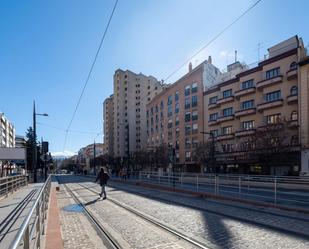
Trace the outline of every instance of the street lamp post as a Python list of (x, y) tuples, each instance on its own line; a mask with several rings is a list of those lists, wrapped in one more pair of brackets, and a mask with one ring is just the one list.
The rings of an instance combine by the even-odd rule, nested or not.
[(215, 138), (213, 133), (211, 132), (203, 132), (205, 131), (199, 133), (203, 134), (207, 134), (211, 136), (212, 140), (211, 158), (212, 166), (213, 167), (215, 168), (215, 172), (217, 175), (217, 169), (215, 159), (215, 141), (214, 137)]
[(36, 184), (37, 180), (37, 150), (36, 133), (36, 117), (37, 115), (42, 116), (48, 116), (48, 114), (44, 113), (42, 114), (36, 113), (35, 108), (35, 102), (34, 100), (33, 107), (33, 161), (34, 177), (34, 181)]

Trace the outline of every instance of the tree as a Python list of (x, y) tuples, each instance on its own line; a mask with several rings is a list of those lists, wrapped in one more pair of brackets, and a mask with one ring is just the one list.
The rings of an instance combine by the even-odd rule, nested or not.
[(141, 166), (137, 168), (139, 168), (139, 169), (143, 170), (147, 164), (148, 165), (150, 162), (150, 153), (146, 150), (141, 150), (136, 152), (135, 151), (134, 157), (134, 161), (137, 166)]
[(193, 157), (194, 160), (202, 165), (202, 167), (205, 167), (207, 165), (211, 165), (212, 167), (212, 171), (215, 171), (215, 167), (214, 162), (212, 165), (212, 159), (214, 160), (214, 158), (212, 158), (212, 153), (213, 146), (211, 141), (209, 141), (205, 143), (199, 143), (194, 152)]
[(160, 144), (162, 145), (157, 146), (154, 151), (152, 155), (153, 159), (154, 164), (155, 162), (156, 167), (162, 167), (166, 169), (168, 165), (169, 159), (168, 154), (168, 150), (165, 144)]
[(34, 135), (33, 128), (31, 127), (29, 127), (26, 133), (26, 143), (27, 161), (27, 169), (28, 171), (32, 171), (33, 169), (33, 147), (35, 143), (36, 145), (36, 139), (34, 139)]

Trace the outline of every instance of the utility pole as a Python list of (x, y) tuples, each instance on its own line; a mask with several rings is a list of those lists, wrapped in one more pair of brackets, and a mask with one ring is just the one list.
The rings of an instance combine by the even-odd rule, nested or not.
[(35, 104), (35, 100), (33, 103), (33, 159), (33, 165), (32, 167), (34, 171), (34, 183), (38, 182), (37, 181), (37, 152), (36, 135), (36, 121)]
[(93, 161), (94, 175), (96, 175), (96, 147), (95, 140), (94, 140), (93, 155), (94, 156)]

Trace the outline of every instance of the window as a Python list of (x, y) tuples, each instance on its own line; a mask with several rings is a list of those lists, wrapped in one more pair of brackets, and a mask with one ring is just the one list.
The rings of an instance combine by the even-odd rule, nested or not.
[(233, 115), (233, 108), (231, 107), (229, 108), (227, 108), (223, 109), (223, 116), (225, 117)]
[(197, 83), (193, 83), (192, 86), (192, 93), (196, 93), (198, 89), (198, 87)]
[(191, 148), (191, 139), (189, 138), (185, 138), (185, 147), (186, 149)]
[(233, 144), (223, 144), (222, 147), (223, 152), (231, 152), (233, 149)]
[(193, 122), (194, 120), (198, 120), (198, 115), (197, 111), (193, 111), (192, 114), (192, 118)]
[(169, 119), (168, 122), (168, 128), (172, 128), (172, 119)]
[(169, 117), (173, 114), (172, 111), (172, 105), (168, 105), (168, 117)]
[(198, 138), (194, 137), (193, 139), (192, 137), (192, 147), (194, 148), (198, 147)]
[(254, 121), (244, 121), (246, 122), (242, 122), (242, 130), (250, 130), (254, 129)]
[(276, 124), (280, 122), (281, 115), (279, 114), (273, 114), (275, 115), (270, 115), (266, 116), (266, 123), (269, 124)]
[(254, 100), (248, 100), (250, 101), (245, 101), (241, 103), (241, 109), (244, 110), (254, 108)]
[(186, 151), (185, 153), (186, 161), (190, 160), (191, 158), (191, 152), (190, 151)]
[(168, 131), (168, 140), (171, 140), (173, 136), (172, 133), (172, 131)]
[(177, 90), (175, 93), (175, 102), (179, 100), (179, 92)]
[(296, 62), (292, 62), (290, 65), (290, 70), (298, 69), (297, 68), (297, 63)]
[(280, 75), (280, 68), (278, 68), (280, 67), (276, 68), (266, 71), (266, 79), (268, 79), (276, 77), (279, 75)]
[(180, 117), (176, 116), (175, 121), (175, 126), (178, 126), (179, 124), (179, 118)]
[(246, 89), (254, 87), (254, 82), (252, 78), (251, 80), (250, 80), (243, 82), (242, 83), (241, 89), (243, 90)]
[(189, 122), (191, 119), (191, 113), (190, 112), (186, 112), (185, 115), (185, 122)]
[(232, 96), (232, 89), (227, 90), (223, 91), (223, 98), (227, 98), (231, 96)]
[(212, 104), (216, 104), (218, 97), (219, 96), (213, 96), (215, 97), (211, 97), (209, 100), (209, 105)]
[(190, 98), (186, 98), (185, 101), (185, 109), (191, 108), (190, 107)]
[(291, 116), (291, 120), (295, 120), (293, 121), (298, 120), (298, 115), (297, 111), (292, 111)]
[(209, 115), (209, 119), (210, 121), (214, 121), (217, 120), (218, 116), (218, 113), (214, 113)]
[(146, 112), (146, 116), (148, 119), (149, 115), (149, 110), (147, 110)]
[(218, 135), (218, 130), (211, 130), (210, 133), (212, 133), (214, 137), (217, 137)]
[(223, 127), (222, 130), (222, 134), (225, 135), (232, 134), (232, 126), (226, 126), (228, 127)]
[(177, 139), (176, 144), (176, 150), (180, 149), (179, 148), (179, 141)]
[(176, 138), (179, 137), (179, 128), (178, 126), (175, 130), (175, 134)]
[(292, 86), (290, 90), (290, 94), (293, 95), (297, 95), (298, 94), (298, 90), (297, 86)]
[(291, 135), (291, 145), (298, 145), (298, 136), (297, 135), (293, 135), (292, 137)]
[(196, 107), (198, 103), (197, 96), (195, 95), (196, 96), (192, 96), (192, 107)]
[(195, 122), (192, 126), (192, 133), (194, 134), (198, 133), (198, 124), (196, 123)]
[(185, 134), (188, 135), (191, 133), (191, 125), (186, 125), (185, 128)]
[(161, 111), (164, 107), (164, 104), (163, 99), (160, 104)]
[(176, 103), (175, 106), (175, 113), (179, 113), (179, 103)]
[(172, 104), (172, 96), (170, 96), (172, 95), (168, 96), (168, 100), (167, 104), (170, 105)]
[(274, 92), (267, 93), (265, 98), (266, 102), (270, 102), (278, 100), (281, 98), (281, 92), (279, 89), (278, 91), (274, 91)]
[(189, 85), (185, 87), (185, 96), (191, 95), (190, 94), (190, 85)]
[(158, 111), (158, 106), (156, 104), (155, 109), (156, 114)]

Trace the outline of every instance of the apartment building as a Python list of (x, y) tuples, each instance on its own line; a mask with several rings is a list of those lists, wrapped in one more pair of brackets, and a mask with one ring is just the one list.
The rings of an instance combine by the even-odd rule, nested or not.
[[(296, 174), (300, 172), (308, 172), (308, 133), (309, 129), (308, 112), (308, 63), (302, 62), (306, 55), (302, 40), (295, 36), (268, 49), (269, 56), (254, 67), (250, 68), (238, 62), (229, 65), (227, 71), (231, 76), (204, 91), (204, 130), (213, 134), (215, 138), (216, 158), (216, 168), (221, 172), (255, 173), (260, 174)], [(277, 136), (283, 136), (284, 144), (289, 149), (284, 151), (285, 157), (284, 161), (272, 162), (272, 165), (265, 163), (258, 152), (256, 144), (257, 140), (262, 139), (259, 134), (263, 134), (262, 131), (275, 124), (279, 124), (275, 128)], [(270, 137), (271, 143), (278, 143), (278, 137)], [(212, 168), (206, 169), (211, 172)]]
[(11, 122), (5, 117), (4, 113), (0, 113), (0, 147), (15, 147), (15, 129)]
[(146, 105), (159, 93), (160, 93), (163, 87), (161, 83), (154, 76), (146, 76), (141, 73), (137, 74), (128, 70), (124, 71), (125, 70), (117, 69), (114, 75), (114, 93), (113, 97), (114, 113), (114, 157), (122, 160), (128, 156), (128, 153), (131, 154), (146, 147), (147, 140), (146, 127)]
[[(189, 64), (189, 72), (174, 83), (170, 85), (154, 98), (147, 106), (146, 116), (147, 118), (147, 142), (148, 148), (153, 149), (163, 144), (169, 150), (168, 154), (172, 154), (174, 166), (174, 170), (183, 171), (200, 172), (200, 165), (194, 161), (193, 154), (197, 145), (203, 141), (203, 135), (200, 133), (203, 129), (204, 122), (203, 117), (204, 106), (203, 103), (203, 90), (211, 85), (221, 72), (212, 64), (210, 56), (208, 60), (206, 60), (192, 70), (192, 63)], [(165, 162), (166, 166), (173, 162)]]
[(111, 96), (105, 100), (103, 104), (103, 125), (104, 135), (103, 139), (105, 147), (104, 149), (104, 153), (111, 157), (114, 157), (114, 104), (113, 95), (109, 95)]

